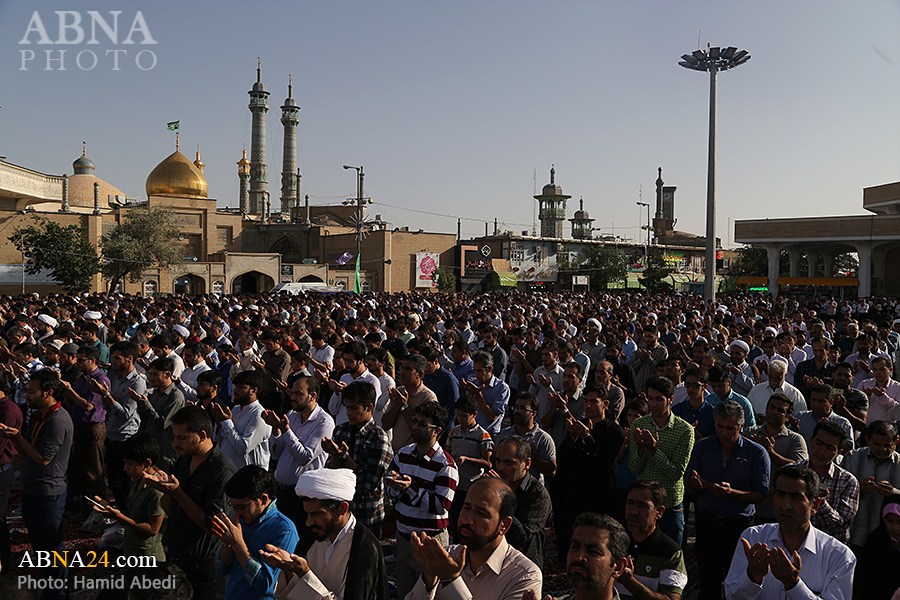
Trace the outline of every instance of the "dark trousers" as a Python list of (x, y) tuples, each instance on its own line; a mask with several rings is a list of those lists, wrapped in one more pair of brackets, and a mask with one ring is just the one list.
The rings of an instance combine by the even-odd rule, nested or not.
[(315, 536), (306, 524), (307, 516), (302, 501), (296, 494), (292, 487), (277, 484), (277, 510), (290, 519), (294, 524), (297, 530), (299, 538), (298, 547), (308, 548), (314, 540)]
[(0, 565), (5, 570), (9, 569), (10, 565), (11, 549), (10, 532), (6, 519), (9, 495), (14, 483), (15, 473), (11, 463), (3, 467), (4, 469), (0, 474)]
[(719, 517), (708, 512), (697, 506), (695, 519), (696, 533), (696, 553), (699, 570), (699, 579), (700, 587), (699, 600), (720, 600), (722, 596), (722, 585), (728, 573), (734, 553), (743, 531), (753, 525), (753, 517)]
[(216, 572), (214, 558), (197, 561), (185, 561), (174, 559), (172, 562), (182, 568), (193, 589), (193, 600), (217, 600), (216, 577)]
[(124, 471), (124, 459), (122, 455), (122, 448), (125, 442), (112, 440), (108, 438), (106, 440), (106, 468), (109, 487), (113, 494), (118, 509), (126, 513), (127, 509), (127, 500), (130, 489), (130, 480), (128, 476)]
[(106, 436), (106, 423), (94, 423), (87, 425), (81, 425), (74, 428), (72, 454), (69, 467), (76, 493), (83, 494), (91, 497), (96, 496), (106, 499), (106, 485), (103, 475), (103, 467), (104, 463), (103, 452)]
[(672, 507), (667, 507), (663, 515), (658, 522), (659, 529), (673, 540), (678, 546), (682, 545), (685, 521), (684, 510), (684, 504), (680, 503)]
[(457, 531), (456, 531), (458, 519), (466, 499), (468, 490), (463, 490), (457, 489), (449, 511), (449, 524), (448, 529), (451, 541), (454, 543), (458, 543), (457, 538), (456, 540)]
[[(66, 501), (66, 491), (54, 496), (35, 496), (23, 495), (22, 502), (22, 515), (28, 531), (29, 540), (33, 549), (39, 551), (55, 551), (62, 555), (64, 551), (63, 517)], [(66, 580), (69, 571), (65, 566), (51, 567), (44, 569), (43, 576)], [(43, 600), (62, 598), (68, 598), (68, 593), (65, 588), (61, 590), (45, 590), (41, 596)]]

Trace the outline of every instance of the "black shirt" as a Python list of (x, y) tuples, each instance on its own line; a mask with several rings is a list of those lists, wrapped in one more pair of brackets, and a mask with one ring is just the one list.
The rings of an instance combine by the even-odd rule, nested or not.
[(548, 491), (541, 482), (526, 470), (526, 475), (515, 490), (517, 505), (512, 524), (506, 535), (508, 542), (543, 570), (543, 550), (545, 527), (551, 508), (551, 501)]
[[(204, 510), (206, 525), (210, 527), (212, 517), (225, 512), (227, 501), (224, 491), (225, 485), (237, 470), (231, 459), (223, 455), (216, 444), (209, 456), (190, 474), (191, 456), (181, 456), (175, 464), (174, 473), (185, 493)], [(219, 546), (219, 540), (211, 533), (202, 529), (188, 516), (179, 503), (175, 501), (175, 508), (170, 516), (165, 538), (169, 558), (173, 558), (188, 562), (195, 562), (213, 558)]]

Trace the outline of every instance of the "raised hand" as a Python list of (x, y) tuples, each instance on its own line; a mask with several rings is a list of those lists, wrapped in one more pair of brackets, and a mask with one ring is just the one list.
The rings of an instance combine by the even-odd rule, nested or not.
[(741, 538), (741, 540), (748, 563), (747, 572), (749, 578), (758, 585), (762, 585), (763, 581), (769, 570), (769, 549), (765, 543), (758, 543), (752, 546), (749, 543), (745, 538)]
[(230, 420), (232, 417), (232, 411), (228, 407), (224, 407), (217, 403), (212, 403), (211, 408), (212, 416), (217, 423), (221, 423), (226, 420)]
[(302, 577), (310, 570), (306, 560), (302, 557), (288, 552), (271, 544), (266, 544), (264, 549), (260, 549), (259, 554), (262, 561), (271, 566), (286, 572), (292, 573)]
[(150, 474), (145, 473), (141, 478), (147, 485), (164, 493), (170, 494), (176, 491), (180, 484), (177, 478), (172, 474), (168, 474), (161, 470), (157, 469), (154, 473)]
[(783, 549), (777, 547), (770, 550), (769, 555), (769, 563), (773, 576), (782, 583), (786, 591), (792, 589), (799, 581), (802, 563), (799, 555), (797, 551), (792, 552), (792, 558), (789, 558)]

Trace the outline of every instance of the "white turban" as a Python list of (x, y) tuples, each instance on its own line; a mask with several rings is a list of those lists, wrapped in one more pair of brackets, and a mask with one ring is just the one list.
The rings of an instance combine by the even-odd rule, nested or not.
[(83, 317), (88, 320), (100, 320), (103, 314), (98, 311), (89, 310), (84, 313)]
[(41, 321), (48, 325), (52, 328), (58, 327), (58, 321), (54, 318), (48, 315), (44, 314), (40, 314), (37, 318)]
[(333, 469), (323, 468), (302, 473), (299, 477), (295, 489), (296, 496), (322, 500), (352, 501), (356, 488), (356, 475), (351, 469)]
[(742, 349), (745, 353), (749, 353), (750, 349), (748, 344), (742, 340), (733, 340), (729, 346), (729, 349), (736, 346)]
[(174, 325), (172, 329), (175, 332), (183, 338), (188, 338), (190, 335), (190, 331), (181, 325)]
[(602, 325), (598, 319), (594, 318), (590, 318), (586, 321), (589, 326), (593, 325), (595, 327), (600, 331), (602, 331)]

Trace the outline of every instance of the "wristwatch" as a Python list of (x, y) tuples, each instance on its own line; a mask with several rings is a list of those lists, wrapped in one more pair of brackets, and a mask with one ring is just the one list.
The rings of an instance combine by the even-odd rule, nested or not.
[(350, 458), (350, 456), (348, 451), (346, 451), (341, 455), (341, 459), (345, 461)]

